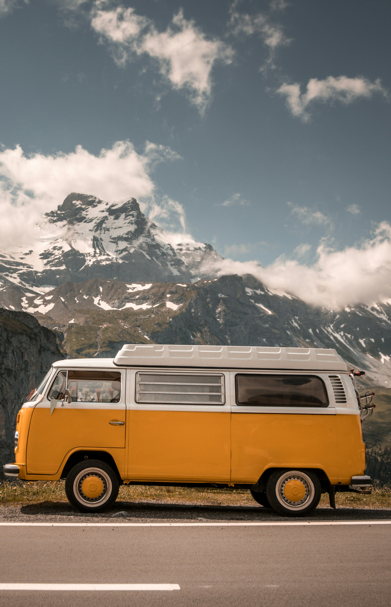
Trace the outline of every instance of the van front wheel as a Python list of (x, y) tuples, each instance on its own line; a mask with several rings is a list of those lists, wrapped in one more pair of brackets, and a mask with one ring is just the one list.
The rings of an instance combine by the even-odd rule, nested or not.
[(308, 514), (316, 508), (319, 502), (321, 495), (321, 486), (317, 476), (313, 471), (291, 470), (277, 470), (271, 474), (268, 480), (266, 488), (266, 495), (271, 507), (280, 514), (286, 516), (303, 516)]
[(108, 464), (99, 460), (88, 460), (79, 463), (73, 467), (67, 476), (65, 484), (66, 495), (70, 503), (80, 511), (87, 512), (100, 512), (110, 507), (115, 501), (118, 495), (119, 487), (119, 482), (116, 474)]

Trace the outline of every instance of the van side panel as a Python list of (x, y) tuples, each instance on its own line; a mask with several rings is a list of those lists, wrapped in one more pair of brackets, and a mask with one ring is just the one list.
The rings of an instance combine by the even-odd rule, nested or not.
[(338, 478), (338, 482), (344, 485), (350, 485), (352, 476), (359, 476), (365, 474), (365, 445), (362, 439), (362, 433), (360, 417), (357, 413), (356, 415), (337, 414), (336, 418), (337, 424), (338, 458), (339, 469)]
[(304, 414), (233, 413), (231, 424), (232, 448), (231, 483), (256, 483), (264, 471), (269, 468), (313, 468), (322, 469), (327, 475), (332, 483), (338, 482), (338, 465), (336, 419), (337, 415)]
[(128, 480), (190, 482), (229, 482), (230, 474), (230, 412), (163, 411), (127, 410), (128, 459)]

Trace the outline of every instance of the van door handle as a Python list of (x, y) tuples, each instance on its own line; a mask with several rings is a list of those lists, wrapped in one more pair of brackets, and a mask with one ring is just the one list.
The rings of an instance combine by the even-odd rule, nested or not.
[(125, 425), (125, 422), (116, 420), (113, 420), (108, 423), (111, 425), (117, 426), (124, 425)]

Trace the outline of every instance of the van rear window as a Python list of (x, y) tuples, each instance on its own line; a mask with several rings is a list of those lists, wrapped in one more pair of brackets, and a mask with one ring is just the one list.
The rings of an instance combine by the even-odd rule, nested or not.
[(157, 404), (191, 404), (220, 405), (224, 404), (224, 376), (220, 374), (209, 375), (195, 374), (154, 373), (140, 372), (136, 374), (136, 403)]
[(328, 407), (328, 401), (327, 392), (323, 381), (319, 377), (308, 375), (284, 375), (238, 374), (236, 377), (236, 404), (243, 406), (283, 406), (314, 407)]

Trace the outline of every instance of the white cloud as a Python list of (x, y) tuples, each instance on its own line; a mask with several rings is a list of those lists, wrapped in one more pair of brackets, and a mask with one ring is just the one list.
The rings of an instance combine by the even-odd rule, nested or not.
[(289, 2), (288, 4), (285, 0), (271, 0), (270, 5), (270, 9), (273, 10), (277, 11), (279, 10), (283, 10), (289, 6)]
[(353, 215), (356, 215), (361, 213), (360, 207), (356, 204), (352, 204), (348, 206), (346, 210)]
[(225, 246), (224, 253), (227, 256), (232, 255), (236, 256), (237, 255), (244, 255), (249, 253), (251, 248), (249, 245), (243, 244), (238, 245), (236, 244), (232, 244), (234, 245), (229, 245)]
[(89, 0), (51, 0), (49, 1), (57, 5), (60, 9), (61, 10), (78, 11), (82, 6), (87, 4), (91, 1)]
[(303, 243), (296, 247), (294, 251), (295, 255), (300, 258), (300, 257), (304, 257), (311, 249), (311, 245), (307, 243)]
[(164, 196), (157, 202), (153, 202), (149, 205), (148, 216), (151, 220), (159, 224), (163, 229), (180, 234), (186, 232), (186, 215), (183, 206), (178, 202), (169, 198), (168, 196)]
[(298, 83), (290, 84), (284, 83), (276, 92), (286, 97), (287, 106), (294, 116), (301, 118), (304, 122), (308, 122), (311, 117), (309, 109), (317, 102), (324, 103), (329, 103), (340, 102), (346, 105), (363, 98), (369, 99), (375, 94), (379, 93), (388, 98), (388, 92), (382, 85), (379, 78), (374, 83), (362, 77), (350, 78), (345, 76), (335, 77), (330, 76), (322, 81), (315, 78), (310, 79), (305, 93), (301, 93), (301, 87)]
[(233, 60), (233, 49), (217, 38), (208, 38), (194, 22), (186, 20), (181, 9), (174, 17), (165, 31), (159, 32), (151, 20), (136, 14), (133, 8), (126, 9), (122, 6), (112, 9), (105, 8), (99, 3), (92, 12), (91, 26), (101, 36), (101, 40), (108, 43), (116, 63), (123, 67), (137, 55), (146, 55), (153, 59), (160, 73), (174, 90), (184, 90), (202, 114), (210, 101), (212, 92), (212, 70), (216, 63), (228, 64)]
[(349, 247), (341, 251), (334, 251), (321, 244), (317, 251), (317, 261), (311, 266), (302, 265), (296, 260), (280, 258), (264, 269), (257, 261), (239, 262), (228, 259), (205, 268), (206, 271), (215, 271), (217, 275), (230, 274), (252, 274), (271, 289), (281, 289), (292, 294), (313, 305), (335, 309), (340, 309), (347, 305), (360, 303), (369, 304), (391, 298), (391, 225), (387, 222), (383, 222), (377, 226), (371, 237), (359, 246)]
[(58, 9), (63, 21), (64, 25), (71, 28), (76, 28), (86, 19), (87, 13), (82, 11), (83, 7), (84, 8), (88, 9), (88, 5), (90, 4), (90, 0), (49, 0), (50, 3), (57, 5)]
[(94, 30), (102, 36), (102, 40), (108, 41), (114, 54), (114, 58), (119, 65), (123, 66), (131, 57), (131, 53), (136, 53), (140, 52), (140, 45), (139, 36), (142, 30), (148, 26), (152, 26), (152, 22), (147, 18), (137, 15), (133, 8), (127, 8), (120, 6), (115, 9), (110, 10), (95, 8), (92, 12), (91, 25)]
[(236, 193), (222, 203), (221, 202), (221, 206), (229, 207), (232, 206), (247, 206), (250, 204), (240, 193)]
[(291, 213), (303, 224), (309, 226), (321, 226), (333, 228), (333, 224), (330, 218), (321, 212), (316, 210), (309, 209), (308, 207), (301, 207), (290, 202), (286, 203), (291, 209)]
[[(277, 49), (280, 47), (289, 45), (291, 41), (285, 34), (280, 23), (272, 22), (270, 15), (266, 12), (254, 14), (241, 13), (237, 10), (241, 0), (235, 0), (231, 6), (230, 11), (230, 20), (228, 25), (232, 34), (238, 36), (242, 35), (247, 36), (257, 35), (262, 39), (263, 43), (269, 51), (269, 55), (262, 69), (275, 68), (274, 60)], [(284, 9), (287, 5), (281, 0), (276, 0), (271, 2), (270, 7), (270, 12)]]
[(34, 225), (41, 220), (42, 214), (56, 207), (71, 191), (94, 195), (107, 201), (126, 199), (133, 196), (144, 201), (143, 209), (148, 210), (148, 205), (156, 204), (154, 199), (155, 187), (150, 174), (157, 162), (179, 158), (170, 148), (147, 143), (143, 153), (137, 153), (130, 141), (120, 141), (115, 143), (111, 149), (102, 149), (99, 155), (95, 155), (78, 146), (75, 151), (68, 154), (60, 153), (52, 155), (37, 154), (25, 155), (20, 146), (0, 151), (0, 212), (2, 219), (0, 226), (0, 234), (1, 250), (21, 242), (28, 241), (30, 233), (34, 231)]
[(22, 5), (23, 4), (28, 4), (29, 0), (0, 0), (0, 17), (5, 16), (10, 13), (16, 8)]

